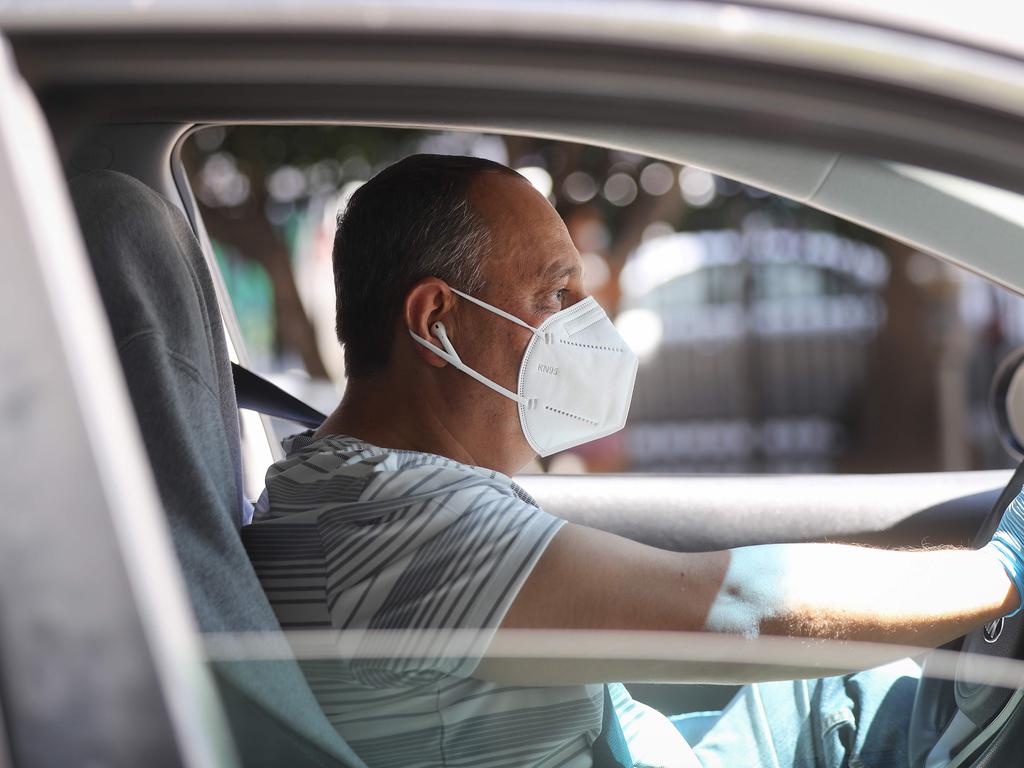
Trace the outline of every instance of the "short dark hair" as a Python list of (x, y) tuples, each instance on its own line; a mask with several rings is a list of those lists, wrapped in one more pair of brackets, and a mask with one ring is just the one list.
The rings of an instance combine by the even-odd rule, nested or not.
[(405, 158), (380, 172), (354, 193), (343, 213), (339, 213), (333, 251), (333, 264), (336, 294), (336, 333), (344, 349), (347, 375), (354, 377), (370, 375), (386, 367), (390, 358), (394, 325), (410, 288), (423, 277), (434, 276), (467, 293), (476, 293), (483, 289), (482, 264), (491, 247), (487, 225), (473, 208), (468, 196), (470, 182), (479, 173), (490, 172), (518, 175), (514, 170), (493, 161), (472, 157), (419, 154)]

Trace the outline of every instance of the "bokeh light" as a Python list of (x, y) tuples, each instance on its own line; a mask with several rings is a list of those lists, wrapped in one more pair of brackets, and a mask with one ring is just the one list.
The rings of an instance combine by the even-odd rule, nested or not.
[(516, 171), (526, 178), (544, 197), (549, 197), (552, 191), (553, 183), (552, 177), (544, 168), (537, 166), (516, 167)]
[(674, 184), (675, 175), (669, 166), (660, 162), (653, 162), (644, 167), (640, 175), (640, 185), (646, 194), (657, 196), (665, 194), (671, 190)]
[(604, 197), (613, 205), (621, 207), (627, 206), (635, 200), (638, 191), (637, 184), (631, 176), (623, 171), (610, 175), (605, 183), (603, 190)]
[(583, 171), (575, 171), (567, 175), (563, 183), (563, 191), (566, 197), (572, 202), (578, 204), (589, 202), (597, 195), (599, 188), (593, 176)]
[(615, 326), (630, 347), (637, 355), (642, 362), (650, 358), (658, 349), (661, 345), (664, 331), (662, 320), (654, 311), (644, 308), (622, 311), (615, 319)]
[(716, 189), (714, 177), (706, 171), (686, 165), (679, 174), (680, 189), (683, 198), (690, 206), (698, 208), (706, 206), (712, 202), (716, 195)]

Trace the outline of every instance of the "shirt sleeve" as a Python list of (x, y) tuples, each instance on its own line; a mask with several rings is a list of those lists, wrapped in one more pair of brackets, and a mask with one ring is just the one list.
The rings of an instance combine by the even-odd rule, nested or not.
[(490, 641), (532, 569), (563, 522), (516, 495), (508, 485), (465, 471), (426, 468), (421, 472), (403, 472), (401, 480), (383, 478), (379, 482), (388, 491), (375, 498), (372, 486), (363, 499), (391, 498), (402, 502), (397, 510), (387, 506), (379, 517), (363, 521), (349, 536), (332, 529), (332, 540), (345, 542), (350, 552), (352, 572), (327, 590), (333, 626), (366, 631), (355, 644), (350, 670), (365, 683), (378, 685), (415, 684), (446, 675), (469, 677), (475, 671)]

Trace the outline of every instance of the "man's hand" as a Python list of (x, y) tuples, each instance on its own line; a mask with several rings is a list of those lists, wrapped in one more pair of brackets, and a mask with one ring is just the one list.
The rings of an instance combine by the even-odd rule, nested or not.
[(999, 560), (1016, 589), (1018, 596), (1018, 606), (1008, 615), (1013, 616), (1020, 612), (1024, 598), (1024, 498), (1023, 490), (1008, 506), (991, 541), (983, 548), (991, 553)]

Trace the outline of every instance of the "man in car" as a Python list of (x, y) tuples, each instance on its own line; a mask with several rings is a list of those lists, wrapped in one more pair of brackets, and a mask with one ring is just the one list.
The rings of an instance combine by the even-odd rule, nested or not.
[[(588, 685), (554, 671), (544, 686), (518, 684), (486, 655), (497, 628), (700, 631), (745, 636), (778, 635), (936, 646), (1018, 609), (1024, 504), (1012, 503), (993, 542), (980, 550), (887, 551), (827, 544), (757, 546), (699, 554), (672, 553), (558, 519), (540, 509), (510, 478), (532, 459), (611, 433), (623, 425), (637, 362), (599, 306), (584, 293), (579, 255), (554, 208), (526, 180), (506, 167), (479, 159), (419, 155), (387, 168), (357, 191), (339, 220), (334, 251), (338, 337), (344, 347), (348, 379), (343, 401), (317, 431), (286, 440), (287, 457), (267, 472), (267, 494), (245, 541), (283, 626), (373, 630), (347, 657), (303, 665), (327, 717), (371, 768), (454, 765), (473, 766), (703, 765), (840, 766), (856, 759), (873, 766), (906, 766), (906, 724), (916, 682), (914, 664), (904, 662), (840, 678), (748, 685), (720, 717), (676, 723), (635, 701), (602, 670), (591, 671)], [(698, 665), (679, 665), (678, 679), (707, 678)]]

